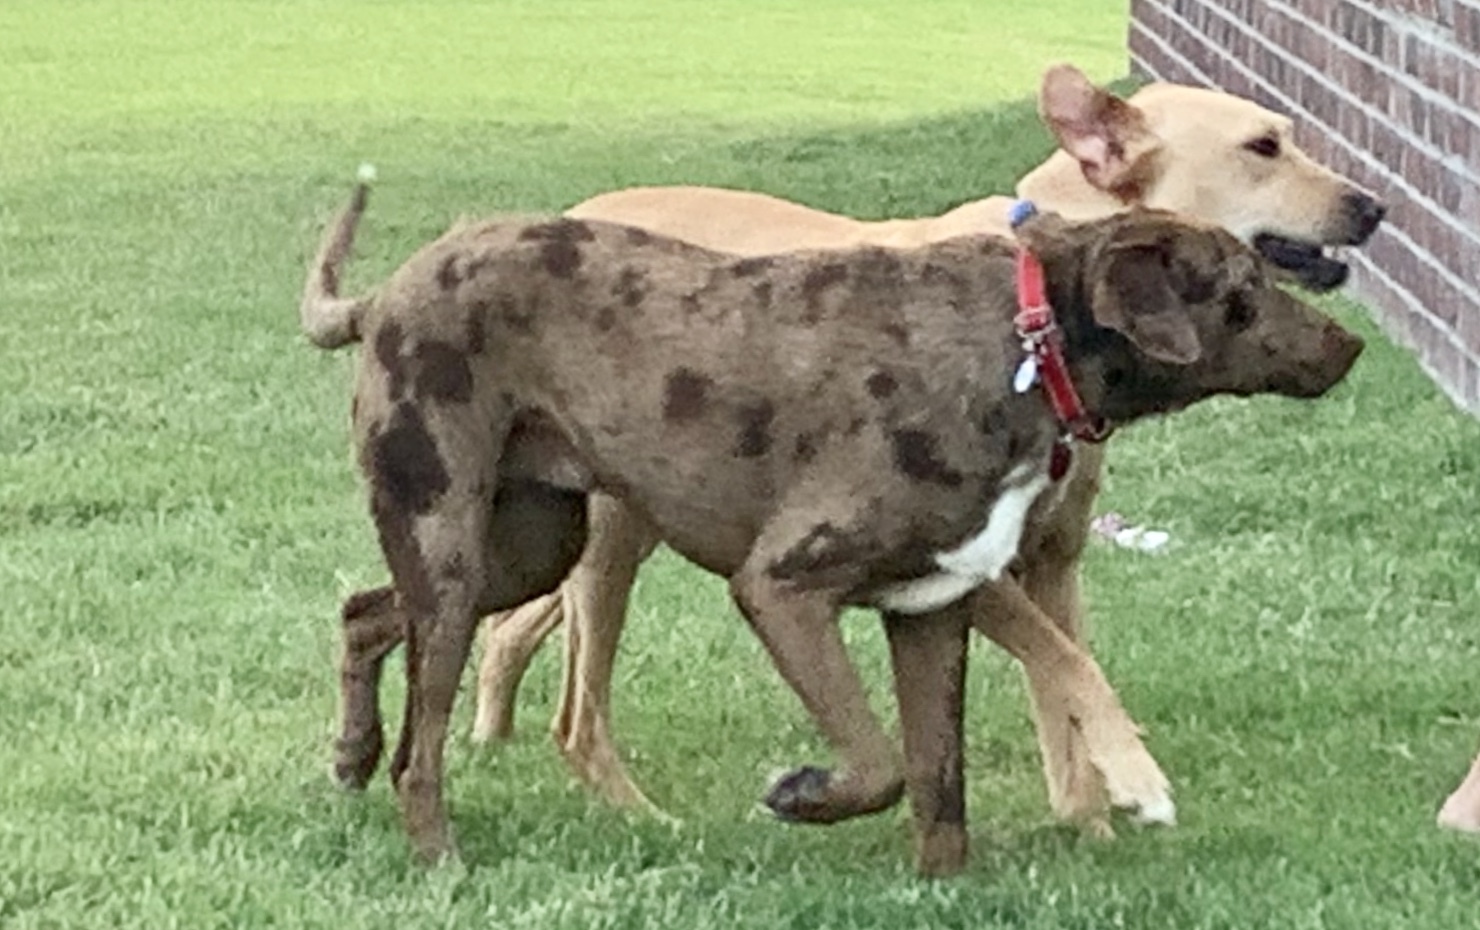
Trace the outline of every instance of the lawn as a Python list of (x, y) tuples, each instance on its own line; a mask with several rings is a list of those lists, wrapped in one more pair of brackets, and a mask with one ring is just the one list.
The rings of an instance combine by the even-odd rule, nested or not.
[[(349, 353), (320, 354), (298, 337), (295, 307), (306, 255), (364, 159), (382, 173), (353, 277), (368, 284), (461, 213), (558, 209), (597, 191), (642, 182), (698, 182), (753, 187), (861, 216), (919, 215), (1000, 190), (1049, 151), (1030, 99), (1044, 64), (1070, 59), (1105, 81), (1123, 73), (1123, 8), (1086, 0), (1007, 5), (956, 0), (504, 0), (151, 0), (33, 0), (0, 5), (0, 603), (0, 927), (606, 927), (1423, 928), (1473, 928), (1480, 844), (1435, 831), (1431, 818), (1480, 739), (1480, 424), (1464, 417), (1347, 301), (1331, 305), (1373, 341), (1348, 382), (1322, 402), (1218, 402), (1117, 437), (1104, 505), (1173, 534), (1160, 557), (1095, 545), (1086, 566), (1097, 653), (1179, 789), (1182, 825), (1096, 843), (1049, 819), (1019, 675), (999, 653), (975, 646), (968, 727), (972, 869), (948, 883), (911, 876), (906, 811), (823, 830), (780, 826), (753, 809), (770, 771), (826, 755), (811, 726), (713, 580), (665, 552), (644, 570), (618, 669), (615, 721), (639, 782), (681, 822), (675, 827), (603, 809), (570, 783), (544, 734), (559, 677), (555, 651), (540, 658), (525, 688), (520, 738), (497, 751), (469, 745), (470, 700), (459, 707), (449, 786), (466, 864), (431, 872), (412, 865), (386, 781), (345, 797), (327, 779), (335, 707), (338, 598), (384, 576), (348, 451)], [(860, 614), (846, 630), (886, 712), (886, 651), (876, 623)], [(388, 681), (387, 706), (399, 707), (399, 666)]]

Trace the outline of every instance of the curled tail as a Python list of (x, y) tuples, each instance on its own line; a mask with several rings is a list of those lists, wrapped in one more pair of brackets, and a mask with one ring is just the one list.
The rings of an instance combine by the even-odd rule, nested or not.
[(352, 247), (357, 226), (366, 208), (370, 186), (375, 174), (373, 166), (363, 165), (359, 172), (359, 180), (349, 204), (327, 231), (309, 270), (300, 306), (300, 327), (313, 345), (332, 350), (361, 340), (361, 321), (371, 302), (371, 297), (341, 298), (338, 293), (343, 265)]

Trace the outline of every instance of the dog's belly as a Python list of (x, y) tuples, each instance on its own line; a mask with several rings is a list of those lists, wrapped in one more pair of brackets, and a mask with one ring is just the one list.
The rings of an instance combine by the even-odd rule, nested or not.
[(1017, 555), (1028, 511), (1050, 483), (1047, 473), (1032, 471), (1029, 466), (1020, 466), (1008, 475), (1004, 490), (990, 508), (985, 527), (954, 549), (936, 554), (933, 559), (940, 570), (924, 577), (889, 585), (874, 595), (873, 602), (882, 609), (903, 614), (923, 614), (948, 606), (984, 583), (997, 580)]

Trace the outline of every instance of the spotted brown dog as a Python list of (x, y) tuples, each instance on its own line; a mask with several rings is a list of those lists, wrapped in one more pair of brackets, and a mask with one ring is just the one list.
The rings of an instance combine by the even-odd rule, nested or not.
[[(1087, 220), (1139, 205), (1168, 209), (1227, 229), (1308, 287), (1323, 290), (1340, 285), (1348, 270), (1325, 246), (1363, 242), (1383, 219), (1383, 204), (1305, 154), (1293, 141), (1291, 120), (1243, 98), (1203, 88), (1158, 83), (1123, 99), (1061, 64), (1044, 72), (1039, 108), (1060, 149), (1021, 180), (1017, 191), (1066, 217)], [(588, 548), (562, 588), (489, 623), (479, 682), (473, 737), (480, 741), (509, 735), (519, 679), (545, 636), (567, 619), (565, 676), (552, 735), (572, 772), (602, 797), (621, 806), (653, 808), (630, 776), (610, 732), (610, 685), (628, 594), (639, 566), (659, 540), (655, 530), (617, 497), (598, 492), (591, 497)], [(908, 248), (976, 232), (1007, 234), (1007, 197), (973, 200), (938, 216), (863, 222), (755, 192), (688, 186), (632, 188), (600, 194), (569, 209), (566, 216), (622, 223), (743, 257), (814, 248), (843, 249), (869, 245)], [(1074, 645), (1085, 649), (1077, 569), (1099, 485), (1103, 452), (1096, 446), (1081, 450), (1057, 506), (1033, 508), (1017, 569), (1034, 609), (1051, 616)], [(383, 739), (376, 687), (383, 658), (401, 639), (393, 598), (352, 600), (345, 611), (341, 734), (336, 751), (336, 773), (345, 786), (363, 786), (377, 766)], [(1106, 777), (1107, 760), (1055, 694), (1056, 682), (1028, 674), (1051, 809), (1101, 835), (1110, 833), (1107, 806), (1137, 806)], [(305, 330), (321, 345), (358, 339), (353, 302), (342, 302), (305, 317)], [(1173, 811), (1168, 807), (1152, 819), (1165, 822)]]
[[(906, 251), (872, 247), (741, 259), (599, 220), (493, 221), (460, 226), (414, 254), (373, 296), (341, 299), (335, 291), (364, 202), (363, 186), (312, 264), (303, 305), (347, 301), (364, 339), (352, 408), (356, 446), (407, 642), (407, 712), (392, 770), (409, 839), (425, 860), (456, 852), (443, 798), (443, 757), (450, 714), (480, 617), (553, 590), (585, 545), (585, 495), (602, 489), (635, 508), (680, 555), (728, 580), (733, 599), (838, 756), (836, 769), (800, 767), (774, 783), (765, 802), (783, 818), (823, 824), (882, 810), (911, 794), (918, 868), (927, 875), (957, 872), (966, 860), (961, 722), (967, 625), (984, 616), (1013, 617), (1025, 665), (1041, 661), (1031, 646), (1058, 631), (1009, 575), (1029, 509), (1053, 497), (1062, 424), (1041, 392), (1012, 390), (1021, 341), (1014, 327), (1014, 250), (997, 236), (966, 236)], [(1268, 280), (1263, 262), (1228, 233), (1148, 210), (1074, 226), (1050, 215), (1029, 220), (1021, 236), (1044, 268), (1070, 374), (1088, 408), (1114, 426), (1179, 409), (1215, 393), (1319, 396), (1344, 376), (1361, 350), (1361, 340)], [(884, 612), (905, 739), (903, 762), (873, 712), (839, 634), (837, 615), (847, 605), (873, 606)], [(1109, 763), (1150, 806), (1165, 800), (1166, 782), (1115, 705), (1089, 701), (1085, 728), (1121, 736)], [(1048, 679), (1084, 677), (1050, 665)]]

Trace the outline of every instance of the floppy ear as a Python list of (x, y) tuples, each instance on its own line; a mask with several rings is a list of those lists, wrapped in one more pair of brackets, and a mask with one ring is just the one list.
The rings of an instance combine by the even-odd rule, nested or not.
[(1114, 248), (1100, 263), (1091, 292), (1091, 313), (1097, 324), (1121, 333), (1147, 356), (1170, 364), (1185, 365), (1198, 361), (1202, 354), (1202, 347), (1185, 303), (1172, 288), (1162, 247), (1154, 243)]
[(1146, 168), (1142, 161), (1152, 153), (1156, 143), (1141, 111), (1135, 106), (1095, 85), (1079, 70), (1069, 65), (1057, 65), (1045, 72), (1040, 88), (1039, 112), (1061, 149), (1077, 160), (1087, 181), (1098, 189), (1113, 192), (1133, 182)]

